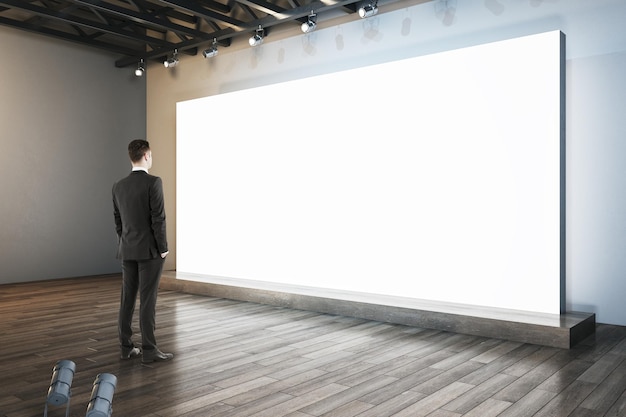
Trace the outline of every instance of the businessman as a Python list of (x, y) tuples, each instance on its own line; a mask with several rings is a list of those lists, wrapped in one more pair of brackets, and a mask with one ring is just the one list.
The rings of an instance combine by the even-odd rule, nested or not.
[[(132, 172), (126, 177), (114, 184), (112, 190), (115, 222), (118, 239), (118, 247), (117, 258), (121, 260), (123, 277), (118, 323), (121, 359), (129, 359), (142, 355), (142, 363), (148, 363), (172, 360), (173, 354), (160, 351), (155, 338), (156, 308), (158, 288), (165, 258), (168, 253), (162, 179), (147, 172), (152, 167), (152, 153), (148, 142), (144, 140), (132, 140), (127, 148), (132, 166)], [(141, 351), (132, 341), (132, 322), (138, 292), (140, 300), (139, 320), (141, 333)]]

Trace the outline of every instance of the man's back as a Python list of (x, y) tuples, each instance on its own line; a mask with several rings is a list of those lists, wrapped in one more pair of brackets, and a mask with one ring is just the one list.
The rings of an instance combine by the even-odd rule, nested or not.
[(128, 176), (114, 184), (113, 191), (114, 214), (119, 243), (117, 258), (124, 259), (151, 259), (160, 257), (162, 253), (167, 252), (166, 229), (162, 182), (159, 177), (153, 176), (142, 170), (133, 172)]

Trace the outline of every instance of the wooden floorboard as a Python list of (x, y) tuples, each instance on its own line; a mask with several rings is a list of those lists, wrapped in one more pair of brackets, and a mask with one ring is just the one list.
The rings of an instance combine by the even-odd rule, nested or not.
[[(157, 338), (162, 349), (176, 354), (172, 362), (142, 365), (140, 360), (120, 361), (116, 327), (120, 276), (100, 276), (0, 286), (0, 417), (41, 417), (53, 368), (57, 360), (68, 359), (76, 362), (69, 416), (84, 416), (96, 375), (110, 372), (119, 378), (113, 400), (113, 416), (123, 417), (278, 417), (345, 417), (428, 416), (433, 417), (626, 416), (626, 327), (596, 324), (596, 333), (569, 349), (414, 327), (410, 326), (164, 290), (159, 295), (157, 318)], [(50, 407), (48, 417), (65, 416), (65, 407)]]

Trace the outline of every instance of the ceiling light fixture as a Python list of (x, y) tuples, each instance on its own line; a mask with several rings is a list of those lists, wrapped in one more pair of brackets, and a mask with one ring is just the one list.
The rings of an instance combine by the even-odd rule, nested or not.
[(177, 49), (175, 49), (172, 57), (165, 60), (163, 64), (167, 68), (173, 67), (179, 64)]
[(378, 10), (377, 3), (366, 3), (368, 4), (364, 4), (358, 9), (358, 13), (361, 18), (368, 18), (377, 14)]
[(261, 45), (263, 43), (264, 35), (264, 31), (261, 25), (259, 25), (259, 26), (255, 33), (252, 37), (249, 38), (249, 45), (253, 47)]
[(303, 33), (308, 33), (313, 31), (316, 27), (316, 23), (317, 15), (312, 11), (310, 15), (308, 17), (306, 22), (302, 23), (301, 28), (301, 29)]
[(143, 76), (144, 72), (145, 72), (145, 68), (143, 59), (140, 59), (140, 61), (136, 70), (135, 71), (135, 76), (139, 77)]
[(214, 57), (218, 54), (216, 37), (214, 39), (211, 48), (205, 49), (202, 53), (203, 57), (206, 58), (210, 58)]

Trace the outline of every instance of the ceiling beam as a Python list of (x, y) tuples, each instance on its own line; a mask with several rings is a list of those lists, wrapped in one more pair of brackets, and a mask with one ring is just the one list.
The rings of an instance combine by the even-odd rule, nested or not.
[(162, 3), (167, 4), (171, 6), (191, 13), (211, 21), (220, 22), (235, 29), (240, 29), (246, 26), (245, 22), (232, 18), (223, 14), (217, 13), (201, 6), (197, 3), (186, 0), (161, 0)]
[(210, 39), (206, 33), (181, 25), (169, 21), (163, 18), (159, 18), (149, 14), (138, 12), (100, 0), (72, 0), (78, 4), (94, 8), (101, 11), (106, 12), (142, 25), (158, 30), (164, 30), (173, 32), (179, 34), (183, 34), (205, 39)]
[(272, 15), (284, 12), (286, 9), (283, 8), (269, 2), (262, 0), (236, 0), (237, 3), (243, 4), (260, 11), (264, 13)]
[(120, 30), (112, 26), (105, 24), (70, 15), (66, 13), (59, 12), (46, 8), (34, 5), (34, 4), (18, 0), (0, 0), (0, 4), (8, 6), (33, 13), (39, 16), (57, 20), (72, 25), (77, 25), (101, 32), (106, 33), (130, 40), (154, 44), (163, 46), (169, 43), (164, 40), (124, 30)]
[(120, 46), (116, 44), (109, 43), (87, 38), (82, 36), (47, 28), (37, 24), (31, 24), (21, 21), (10, 19), (0, 16), (0, 24), (22, 30), (37, 34), (49, 36), (55, 38), (105, 50), (121, 55), (132, 56), (136, 54), (136, 50)]

